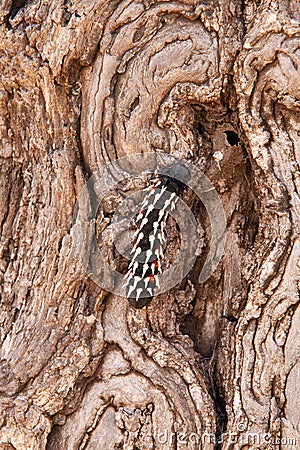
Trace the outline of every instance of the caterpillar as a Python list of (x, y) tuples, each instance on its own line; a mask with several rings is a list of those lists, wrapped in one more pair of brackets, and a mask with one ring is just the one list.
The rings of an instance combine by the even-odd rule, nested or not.
[(155, 289), (160, 288), (159, 281), (159, 275), (162, 273), (161, 264), (166, 244), (166, 227), (169, 214), (175, 209), (179, 196), (183, 196), (184, 191), (188, 190), (187, 183), (190, 178), (189, 170), (182, 163), (176, 163), (169, 167), (163, 167), (151, 181), (148, 187), (144, 189), (144, 197), (139, 212), (136, 217), (136, 221), (137, 229), (133, 236), (134, 241), (134, 245), (131, 251), (132, 258), (125, 276), (125, 282), (123, 286), (126, 288), (126, 296), (130, 304), (137, 309), (142, 308), (150, 303), (155, 293)]

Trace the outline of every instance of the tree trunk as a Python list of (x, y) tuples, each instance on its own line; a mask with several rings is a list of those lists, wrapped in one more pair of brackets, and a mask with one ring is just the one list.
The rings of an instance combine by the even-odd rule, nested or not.
[[(299, 75), (300, 9), (297, 1), (237, 1), (223, 0), (200, 3), (194, 0), (168, 1), (94, 0), (51, 1), (1, 0), (1, 77), (0, 82), (1, 160), (0, 245), (1, 268), (0, 449), (78, 449), (296, 449), (300, 439), (299, 384), (299, 227), (300, 79)], [(110, 265), (123, 274), (127, 271), (112, 242), (113, 213), (121, 206), (122, 195), (116, 187), (106, 194), (94, 222), (89, 219), (93, 204), (88, 191), (79, 205), (75, 203), (91, 175), (115, 159), (143, 152), (169, 154), (203, 171), (219, 194), (227, 218), (226, 243), (221, 262), (204, 284), (198, 281), (213, 237), (204, 203), (189, 190), (183, 197), (197, 221), (200, 235), (195, 266), (177, 286), (153, 298), (149, 306), (135, 310), (124, 297), (98, 283), (74, 251), (74, 238), (89, 241), (89, 224), (95, 225), (98, 247)], [(174, 222), (168, 222), (168, 239), (172, 241), (171, 257), (180, 241)], [(127, 185), (126, 195), (147, 184), (142, 175)]]

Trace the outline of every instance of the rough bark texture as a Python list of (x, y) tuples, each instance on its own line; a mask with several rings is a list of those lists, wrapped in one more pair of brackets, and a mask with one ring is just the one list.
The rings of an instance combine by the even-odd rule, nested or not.
[[(299, 258), (300, 54), (299, 1), (182, 1), (84, 0), (23, 1), (1, 0), (0, 57), (1, 192), (0, 213), (1, 239), (1, 270), (0, 449), (190, 449), (295, 449), (300, 442), (299, 377)], [(222, 261), (205, 285), (196, 282), (209, 246), (209, 223), (202, 205), (190, 195), (187, 200), (202, 228), (200, 255), (194, 269), (178, 287), (155, 298), (148, 308), (134, 311), (125, 299), (102, 291), (84, 272), (72, 250), (72, 216), (76, 199), (88, 177), (105, 163), (125, 155), (156, 150), (169, 153), (194, 162), (212, 181), (222, 200), (227, 220), (227, 243)], [(114, 265), (109, 214), (121, 198), (113, 192), (97, 222), (100, 246)]]

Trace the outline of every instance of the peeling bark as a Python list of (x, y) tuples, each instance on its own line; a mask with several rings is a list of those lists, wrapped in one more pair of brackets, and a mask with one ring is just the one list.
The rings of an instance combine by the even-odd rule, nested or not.
[[(299, 76), (300, 8), (295, 1), (232, 2), (225, 0), (199, 3), (193, 0), (169, 1), (20, 1), (2, 0), (0, 12), (0, 133), (1, 137), (0, 268), (1, 333), (0, 376), (0, 449), (10, 449), (197, 449), (295, 449), (299, 443), (298, 375), (299, 371), (299, 164), (300, 140), (299, 105), (300, 91)], [(88, 178), (107, 163), (123, 156), (152, 151), (167, 153), (193, 163), (212, 181), (222, 201), (227, 221), (226, 246), (221, 263), (204, 284), (197, 282), (212, 240), (209, 220), (203, 204), (190, 191), (184, 199), (198, 221), (200, 237), (197, 262), (186, 278), (171, 290), (156, 297), (146, 309), (134, 310), (124, 298), (103, 290), (84, 272), (72, 247), (76, 231), (75, 204)], [(110, 265), (124, 273), (125, 267), (113, 245), (112, 215), (123, 201), (117, 188), (104, 199), (95, 222), (98, 245)], [(172, 243), (167, 257), (174, 257), (180, 241), (173, 221), (168, 224), (168, 236)], [(127, 183), (127, 193), (145, 186), (143, 176)], [(94, 207), (89, 197), (84, 204), (88, 212)]]

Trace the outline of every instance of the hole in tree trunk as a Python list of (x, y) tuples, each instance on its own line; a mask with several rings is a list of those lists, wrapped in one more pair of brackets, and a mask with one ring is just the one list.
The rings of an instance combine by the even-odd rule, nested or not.
[(228, 143), (232, 146), (238, 145), (240, 141), (239, 137), (238, 137), (237, 133), (236, 133), (232, 131), (225, 131), (225, 132), (227, 139)]

